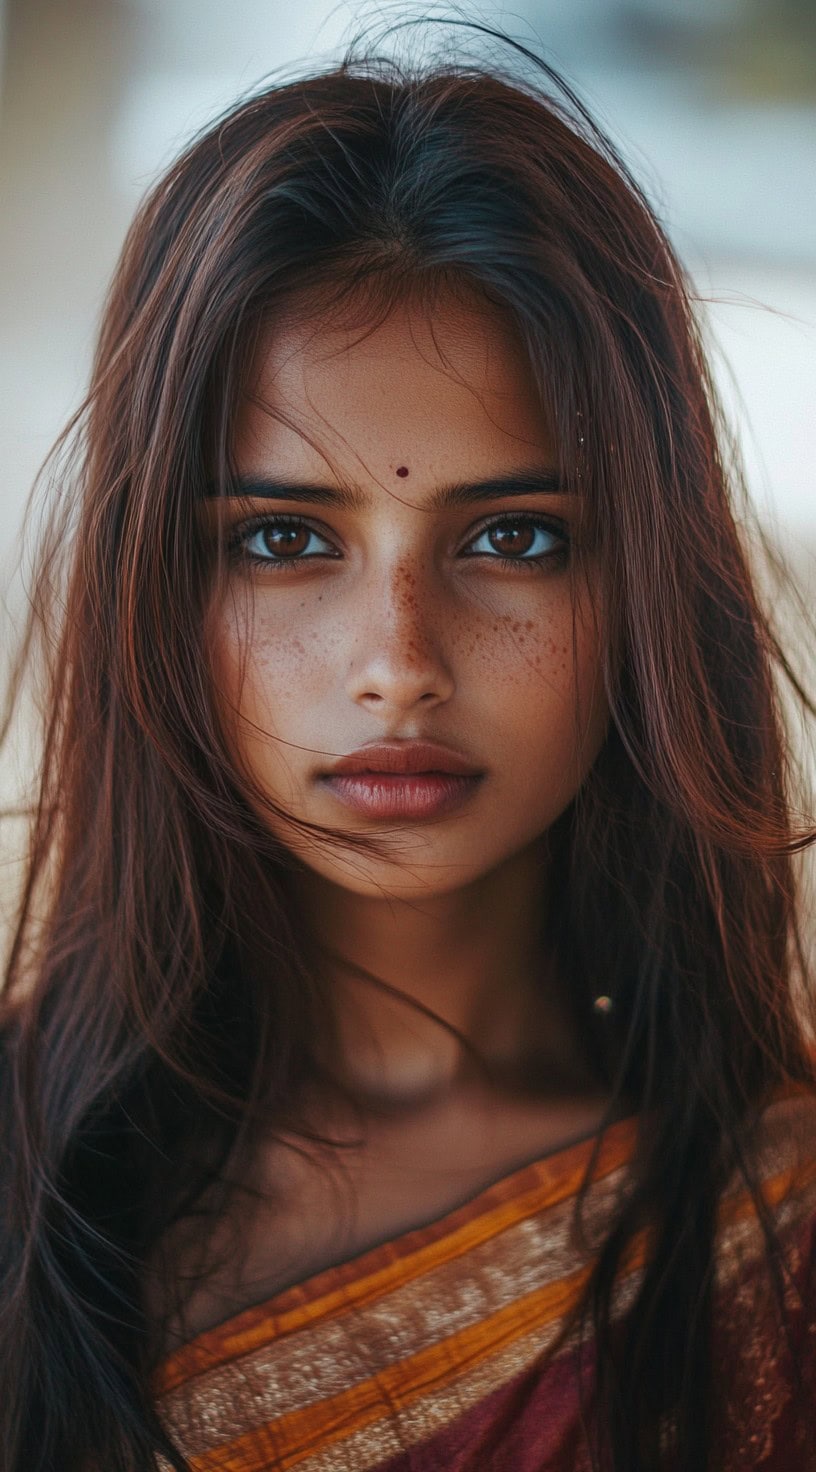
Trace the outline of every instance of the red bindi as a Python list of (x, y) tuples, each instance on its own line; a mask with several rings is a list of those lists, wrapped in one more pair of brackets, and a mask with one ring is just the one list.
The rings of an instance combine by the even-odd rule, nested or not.
[(409, 468), (405, 466), (401, 466), (396, 469), (396, 473), (398, 477), (404, 478), (409, 475)]

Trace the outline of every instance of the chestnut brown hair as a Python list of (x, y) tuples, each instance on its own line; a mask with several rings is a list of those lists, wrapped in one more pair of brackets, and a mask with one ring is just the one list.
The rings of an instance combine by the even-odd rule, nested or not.
[[(671, 1424), (678, 1472), (709, 1467), (715, 1377), (708, 1356), (717, 1197), (734, 1168), (743, 1170), (768, 1231), (768, 1273), (779, 1282), (783, 1265), (752, 1172), (750, 1143), (762, 1106), (783, 1082), (815, 1083), (801, 1008), (805, 971), (791, 855), (811, 836), (794, 828), (776, 674), (793, 675), (755, 592), (720, 448), (708, 375), (682, 270), (636, 183), (572, 93), (544, 63), (517, 47), (518, 75), (468, 62), (413, 68), (366, 57), (249, 96), (195, 141), (152, 191), (133, 224), (108, 297), (87, 403), (73, 426), (78, 468), (52, 505), (32, 600), (30, 640), (39, 633), (49, 673), (42, 769), (25, 885), (2, 1004), (0, 1268), (0, 1442), (4, 1472), (123, 1472), (186, 1463), (161, 1425), (149, 1395), (157, 1338), (144, 1290), (145, 1267), (170, 1228), (197, 1208), (254, 1122), (296, 1128), (303, 1085), (314, 1076), (325, 996), (287, 907), (288, 851), (261, 820), (225, 748), (212, 696), (205, 628), (214, 572), (195, 517), (201, 496), (229, 487), (231, 427), (254, 335), (307, 289), (365, 290), (381, 304), (446, 280), (484, 293), (511, 313), (555, 427), (563, 477), (583, 487), (601, 569), (610, 731), (581, 793), (556, 825), (552, 940), (613, 1110), (628, 1099), (643, 1120), (625, 1198), (602, 1243), (584, 1301), (598, 1351), (588, 1428), (595, 1467), (648, 1472), (661, 1466), (661, 1428)], [(614, 1334), (609, 1305), (622, 1254), (643, 1225), (651, 1226), (650, 1260), (621, 1334)], [(614, 998), (614, 1012), (599, 1019), (590, 1004), (599, 989)]]

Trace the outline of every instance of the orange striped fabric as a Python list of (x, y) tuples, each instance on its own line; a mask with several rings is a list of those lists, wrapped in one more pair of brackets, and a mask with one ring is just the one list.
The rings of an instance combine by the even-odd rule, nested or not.
[[(515, 1472), (546, 1466), (583, 1467), (576, 1437), (580, 1421), (574, 1367), (577, 1335), (571, 1318), (592, 1265), (592, 1249), (575, 1238), (576, 1196), (598, 1141), (590, 1139), (515, 1172), (437, 1222), (405, 1234), (339, 1267), (332, 1268), (200, 1335), (164, 1360), (155, 1377), (157, 1404), (163, 1421), (195, 1472), (261, 1472), (298, 1467), (299, 1472), (340, 1472), (344, 1468), (396, 1472), (508, 1467)], [(816, 1210), (816, 1112), (811, 1101), (796, 1096), (777, 1101), (767, 1112), (759, 1156), (764, 1193), (782, 1228), (794, 1233)], [(721, 1202), (717, 1267), (718, 1292), (733, 1300), (736, 1282), (744, 1286), (763, 1249), (752, 1199), (735, 1186)], [(627, 1180), (627, 1166), (636, 1140), (637, 1120), (625, 1119), (610, 1127), (600, 1143), (582, 1217), (588, 1238), (597, 1242)], [(614, 1314), (623, 1315), (640, 1282), (646, 1243), (634, 1241), (618, 1282)], [(763, 1313), (753, 1303), (743, 1349), (752, 1343)], [(542, 1409), (517, 1441), (531, 1405), (543, 1396)], [(509, 1406), (525, 1386), (525, 1410), (508, 1418)]]

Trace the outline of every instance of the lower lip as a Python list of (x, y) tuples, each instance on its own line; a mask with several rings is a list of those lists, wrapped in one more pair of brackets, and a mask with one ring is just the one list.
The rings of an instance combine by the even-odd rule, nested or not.
[(440, 773), (405, 774), (374, 773), (341, 775), (323, 778), (324, 783), (344, 805), (372, 818), (406, 818), (415, 819), (442, 815), (456, 809), (472, 796), (482, 780), (481, 774), (469, 776)]

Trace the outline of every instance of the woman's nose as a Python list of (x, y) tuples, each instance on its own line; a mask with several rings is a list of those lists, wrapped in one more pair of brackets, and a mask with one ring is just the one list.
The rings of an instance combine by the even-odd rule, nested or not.
[(440, 603), (419, 571), (404, 563), (390, 572), (375, 573), (358, 604), (347, 683), (350, 699), (391, 719), (405, 714), (421, 703), (424, 708), (449, 700), (454, 690), (453, 674), (445, 650), (445, 622)]

